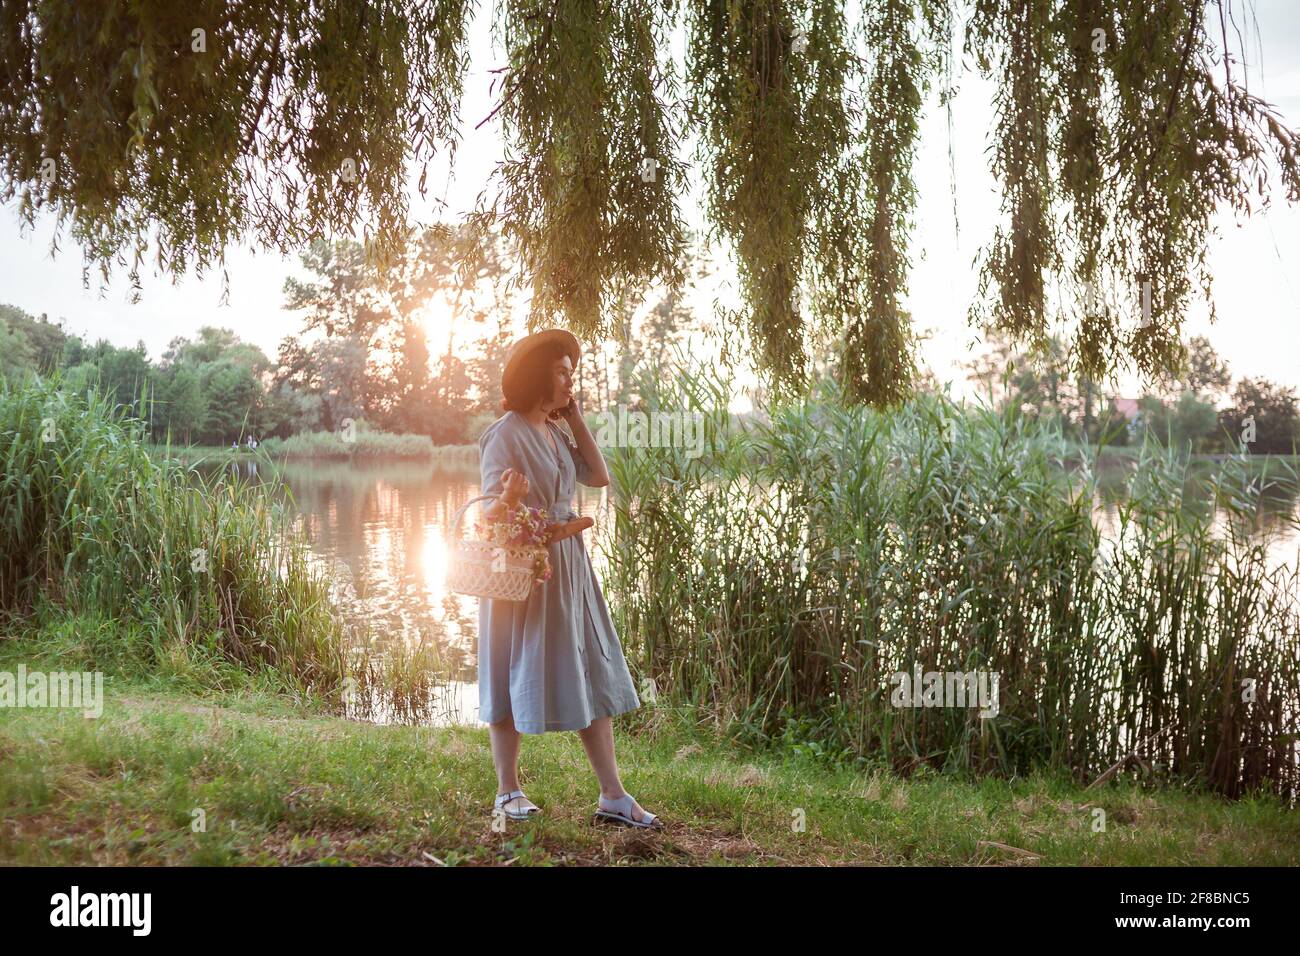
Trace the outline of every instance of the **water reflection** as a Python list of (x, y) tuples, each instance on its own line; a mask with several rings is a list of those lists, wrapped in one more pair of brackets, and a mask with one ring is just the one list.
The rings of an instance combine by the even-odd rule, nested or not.
[[(1211, 516), (1212, 534), (1225, 539), (1234, 533), (1240, 538), (1264, 545), (1267, 566), (1271, 570), (1300, 567), (1300, 487), (1284, 467), (1273, 461), (1253, 459), (1246, 466), (1251, 477), (1251, 491), (1257, 498), (1241, 499), (1242, 513), (1234, 514), (1232, 510), (1215, 501), (1215, 479), (1225, 466), (1224, 462), (1208, 458), (1193, 460), (1187, 465), (1183, 490), (1184, 505), (1188, 511), (1201, 517)], [(1137, 465), (1135, 459), (1103, 459), (1098, 478), (1094, 515), (1103, 538), (1113, 542), (1118, 535), (1120, 512), (1128, 500)]]
[(250, 480), (258, 478), (258, 461), (252, 457), (242, 460), (232, 458), (228, 463), (227, 470), (232, 477)]

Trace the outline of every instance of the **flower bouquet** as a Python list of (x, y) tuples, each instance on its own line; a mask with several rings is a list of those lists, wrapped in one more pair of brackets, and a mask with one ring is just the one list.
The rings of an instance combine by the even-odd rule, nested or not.
[(520, 505), (502, 518), (495, 520), (476, 520), (473, 525), (474, 536), (480, 540), (488, 542), (502, 549), (532, 551), (533, 581), (540, 585), (550, 579), (552, 572), (547, 548), (552, 532), (549, 516), (545, 509)]

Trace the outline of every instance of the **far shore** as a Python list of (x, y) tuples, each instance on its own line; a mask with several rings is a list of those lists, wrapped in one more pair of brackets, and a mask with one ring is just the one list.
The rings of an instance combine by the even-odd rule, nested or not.
[(426, 448), (409, 451), (376, 449), (351, 451), (341, 442), (338, 447), (315, 447), (308, 449), (287, 449), (268, 442), (255, 449), (197, 445), (171, 445), (151, 444), (147, 446), (149, 453), (160, 456), (166, 454), (186, 462), (269, 459), (277, 461), (304, 461), (311, 460), (345, 462), (392, 462), (466, 460), (477, 460), (478, 450), (477, 445), (430, 445)]

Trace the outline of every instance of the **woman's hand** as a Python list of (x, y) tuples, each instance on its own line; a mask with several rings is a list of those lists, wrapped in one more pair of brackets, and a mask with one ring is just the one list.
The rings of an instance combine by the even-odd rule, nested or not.
[(513, 469), (506, 469), (502, 475), (503, 492), (483, 510), (483, 516), (486, 521), (491, 522), (501, 520), (513, 513), (527, 495), (530, 487), (528, 478), (524, 474)]
[(513, 469), (508, 469), (502, 474), (503, 490), (501, 498), (512, 511), (527, 495), (530, 487), (529, 480), (524, 474)]
[(554, 523), (549, 526), (550, 536), (547, 543), (554, 543), (578, 534), (594, 525), (594, 520), (590, 517), (576, 517), (566, 521)]
[(575, 395), (566, 406), (557, 410), (559, 417), (563, 419), (572, 426), (573, 422), (575, 418), (581, 418), (581, 405)]

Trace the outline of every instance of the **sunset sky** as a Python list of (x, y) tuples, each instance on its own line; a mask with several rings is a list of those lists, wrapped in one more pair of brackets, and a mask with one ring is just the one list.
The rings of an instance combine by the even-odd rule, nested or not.
[[(58, 255), (51, 259), (52, 222), (47, 220), (33, 233), (22, 235), (13, 205), (0, 212), (0, 300), (35, 314), (65, 319), (71, 331), (129, 346), (142, 339), (156, 361), (169, 340), (209, 324), (228, 327), (274, 357), (280, 339), (301, 329), (301, 316), (282, 310), (284, 276), (300, 272), (297, 261), (238, 247), (227, 251), (230, 305), (220, 305), (220, 274), (177, 282), (143, 275), (143, 301), (132, 305), (124, 276), (101, 294), (92, 273), (90, 290), (83, 289), (81, 251), (64, 235)], [(908, 304), (919, 329), (934, 331), (921, 350), (922, 360), (961, 395), (971, 390), (959, 365), (983, 349), (965, 317), (977, 281), (973, 261), (980, 246), (990, 238), (999, 200), (984, 154), (992, 119), (989, 87), (968, 70), (961, 71), (950, 141), (946, 114), (931, 100), (924, 119), (922, 145), (915, 171), (920, 197), (912, 243), (913, 263)], [(1196, 300), (1186, 335), (1206, 334), (1237, 375), (1260, 375), (1300, 388), (1300, 274), (1300, 208), (1288, 207), (1279, 192), (1275, 208), (1241, 223), (1222, 216), (1210, 251), (1219, 321), (1210, 326), (1204, 301)], [(479, 5), (461, 115), (463, 133), (455, 179), (448, 179), (445, 162), (431, 166), (429, 202), (423, 203), (412, 185), (412, 213), (417, 219), (456, 218), (471, 207), (503, 153), (500, 128), (495, 120), (473, 129), (493, 108), (489, 70), (505, 61), (490, 39), (488, 3)], [(1291, 0), (1260, 0), (1256, 6), (1260, 37), (1248, 36), (1250, 88), (1275, 105), (1290, 126), (1300, 125), (1300, 5)], [(735, 270), (723, 267), (721, 287), (702, 289), (695, 308), (708, 317), (715, 295), (734, 300), (725, 281)], [(702, 226), (698, 193), (682, 205), (688, 224)], [(1120, 391), (1137, 395), (1140, 383), (1128, 378)], [(429, 320), (431, 334), (446, 336), (435, 315)], [(953, 169), (960, 231), (954, 227)], [(431, 201), (441, 197), (447, 202), (441, 214)]]

